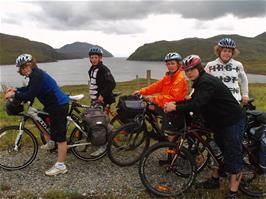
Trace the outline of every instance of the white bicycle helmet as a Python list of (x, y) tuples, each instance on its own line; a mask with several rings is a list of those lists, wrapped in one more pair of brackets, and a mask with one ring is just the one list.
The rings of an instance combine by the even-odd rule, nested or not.
[(164, 61), (168, 61), (173, 60), (182, 61), (182, 58), (180, 54), (175, 52), (171, 52), (169, 53), (165, 56)]
[(33, 58), (32, 55), (28, 54), (21, 54), (16, 60), (16, 67), (21, 67), (25, 64), (32, 61)]

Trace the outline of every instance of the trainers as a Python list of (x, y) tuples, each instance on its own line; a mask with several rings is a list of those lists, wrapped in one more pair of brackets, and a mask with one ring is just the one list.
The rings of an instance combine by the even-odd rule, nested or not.
[(200, 183), (196, 185), (197, 188), (212, 189), (214, 189), (219, 188), (220, 184), (219, 179), (215, 179), (211, 178), (207, 180)]
[(64, 174), (68, 172), (68, 171), (65, 165), (61, 168), (56, 166), (57, 165), (55, 165), (44, 173), (48, 176), (54, 176), (60, 174)]
[(92, 156), (98, 156), (105, 152), (105, 151), (107, 147), (107, 145), (102, 145), (104, 146), (100, 146), (97, 150), (90, 154)]
[(40, 148), (44, 150), (51, 150), (55, 148), (56, 146), (55, 142), (51, 140), (49, 140), (46, 144), (41, 146)]

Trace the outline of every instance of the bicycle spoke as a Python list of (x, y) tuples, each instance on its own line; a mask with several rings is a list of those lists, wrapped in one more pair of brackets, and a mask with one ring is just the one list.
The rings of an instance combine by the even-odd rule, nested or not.
[(139, 172), (142, 182), (148, 190), (157, 195), (162, 196), (176, 196), (182, 193), (188, 189), (191, 185), (194, 180), (196, 173), (196, 168), (192, 156), (184, 149), (177, 151), (171, 148), (176, 145), (173, 143), (162, 143), (164, 142), (151, 146), (142, 158), (140, 163)]
[(0, 134), (0, 167), (1, 167), (8, 170), (14, 170), (21, 169), (29, 165), (35, 158), (37, 154), (38, 148), (37, 140), (36, 139), (29, 131), (24, 129), (24, 132), (18, 140), (17, 145), (15, 145), (19, 130), (19, 126), (12, 126), (1, 129)]
[(112, 162), (113, 162), (118, 165), (123, 166), (128, 166), (133, 164), (140, 159), (140, 157), (147, 148), (149, 144), (149, 142), (148, 137), (147, 137), (145, 132), (138, 128), (136, 128), (136, 124), (134, 123), (135, 124), (130, 124), (123, 126), (116, 131), (114, 133), (108, 145), (108, 155)]
[(96, 155), (91, 155), (96, 153), (93, 153), (98, 150), (102, 146), (96, 146), (92, 145), (88, 138), (87, 134), (82, 133), (81, 131), (76, 128), (72, 131), (72, 132), (70, 136), (70, 143), (69, 145), (71, 148), (72, 153), (78, 158), (85, 161), (93, 161), (99, 159), (105, 155), (106, 154), (106, 150), (103, 151)]

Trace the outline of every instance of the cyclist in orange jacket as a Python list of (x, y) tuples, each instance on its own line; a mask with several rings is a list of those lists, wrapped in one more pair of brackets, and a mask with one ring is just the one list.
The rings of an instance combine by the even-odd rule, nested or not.
[[(142, 95), (144, 95), (151, 101), (163, 108), (166, 103), (176, 101), (180, 101), (184, 100), (184, 99), (187, 94), (187, 82), (183, 73), (180, 67), (182, 64), (182, 58), (179, 54), (175, 52), (171, 52), (166, 55), (164, 60), (168, 69), (168, 71), (163, 78), (147, 87), (141, 89), (134, 92), (133, 91), (133, 95), (138, 93)], [(150, 96), (154, 94), (160, 94), (155, 96)]]
[[(180, 118), (183, 116), (176, 117), (176, 114), (170, 115), (169, 113), (166, 117), (163, 109), (164, 105), (169, 102), (180, 101), (184, 100), (187, 94), (187, 82), (183, 73), (181, 69), (182, 63), (182, 58), (179, 54), (175, 52), (171, 52), (166, 55), (164, 59), (168, 70), (163, 78), (148, 86), (139, 90), (134, 91), (133, 94), (140, 94), (145, 96), (150, 101), (154, 103), (159, 106), (150, 106), (149, 108), (155, 112), (155, 115), (163, 116), (163, 129), (169, 131), (173, 131), (177, 128), (181, 127), (183, 124), (183, 119)], [(152, 95), (156, 93), (158, 95)]]

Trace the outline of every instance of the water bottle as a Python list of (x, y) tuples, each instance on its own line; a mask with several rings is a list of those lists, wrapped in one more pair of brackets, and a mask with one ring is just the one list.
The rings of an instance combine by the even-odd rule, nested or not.
[(264, 131), (263, 135), (262, 135), (260, 143), (259, 156), (259, 163), (264, 172), (266, 172), (266, 129), (265, 127)]
[(221, 159), (223, 158), (222, 153), (220, 149), (217, 144), (216, 144), (214, 140), (211, 140), (209, 143), (210, 146), (216, 158), (220, 160)]

